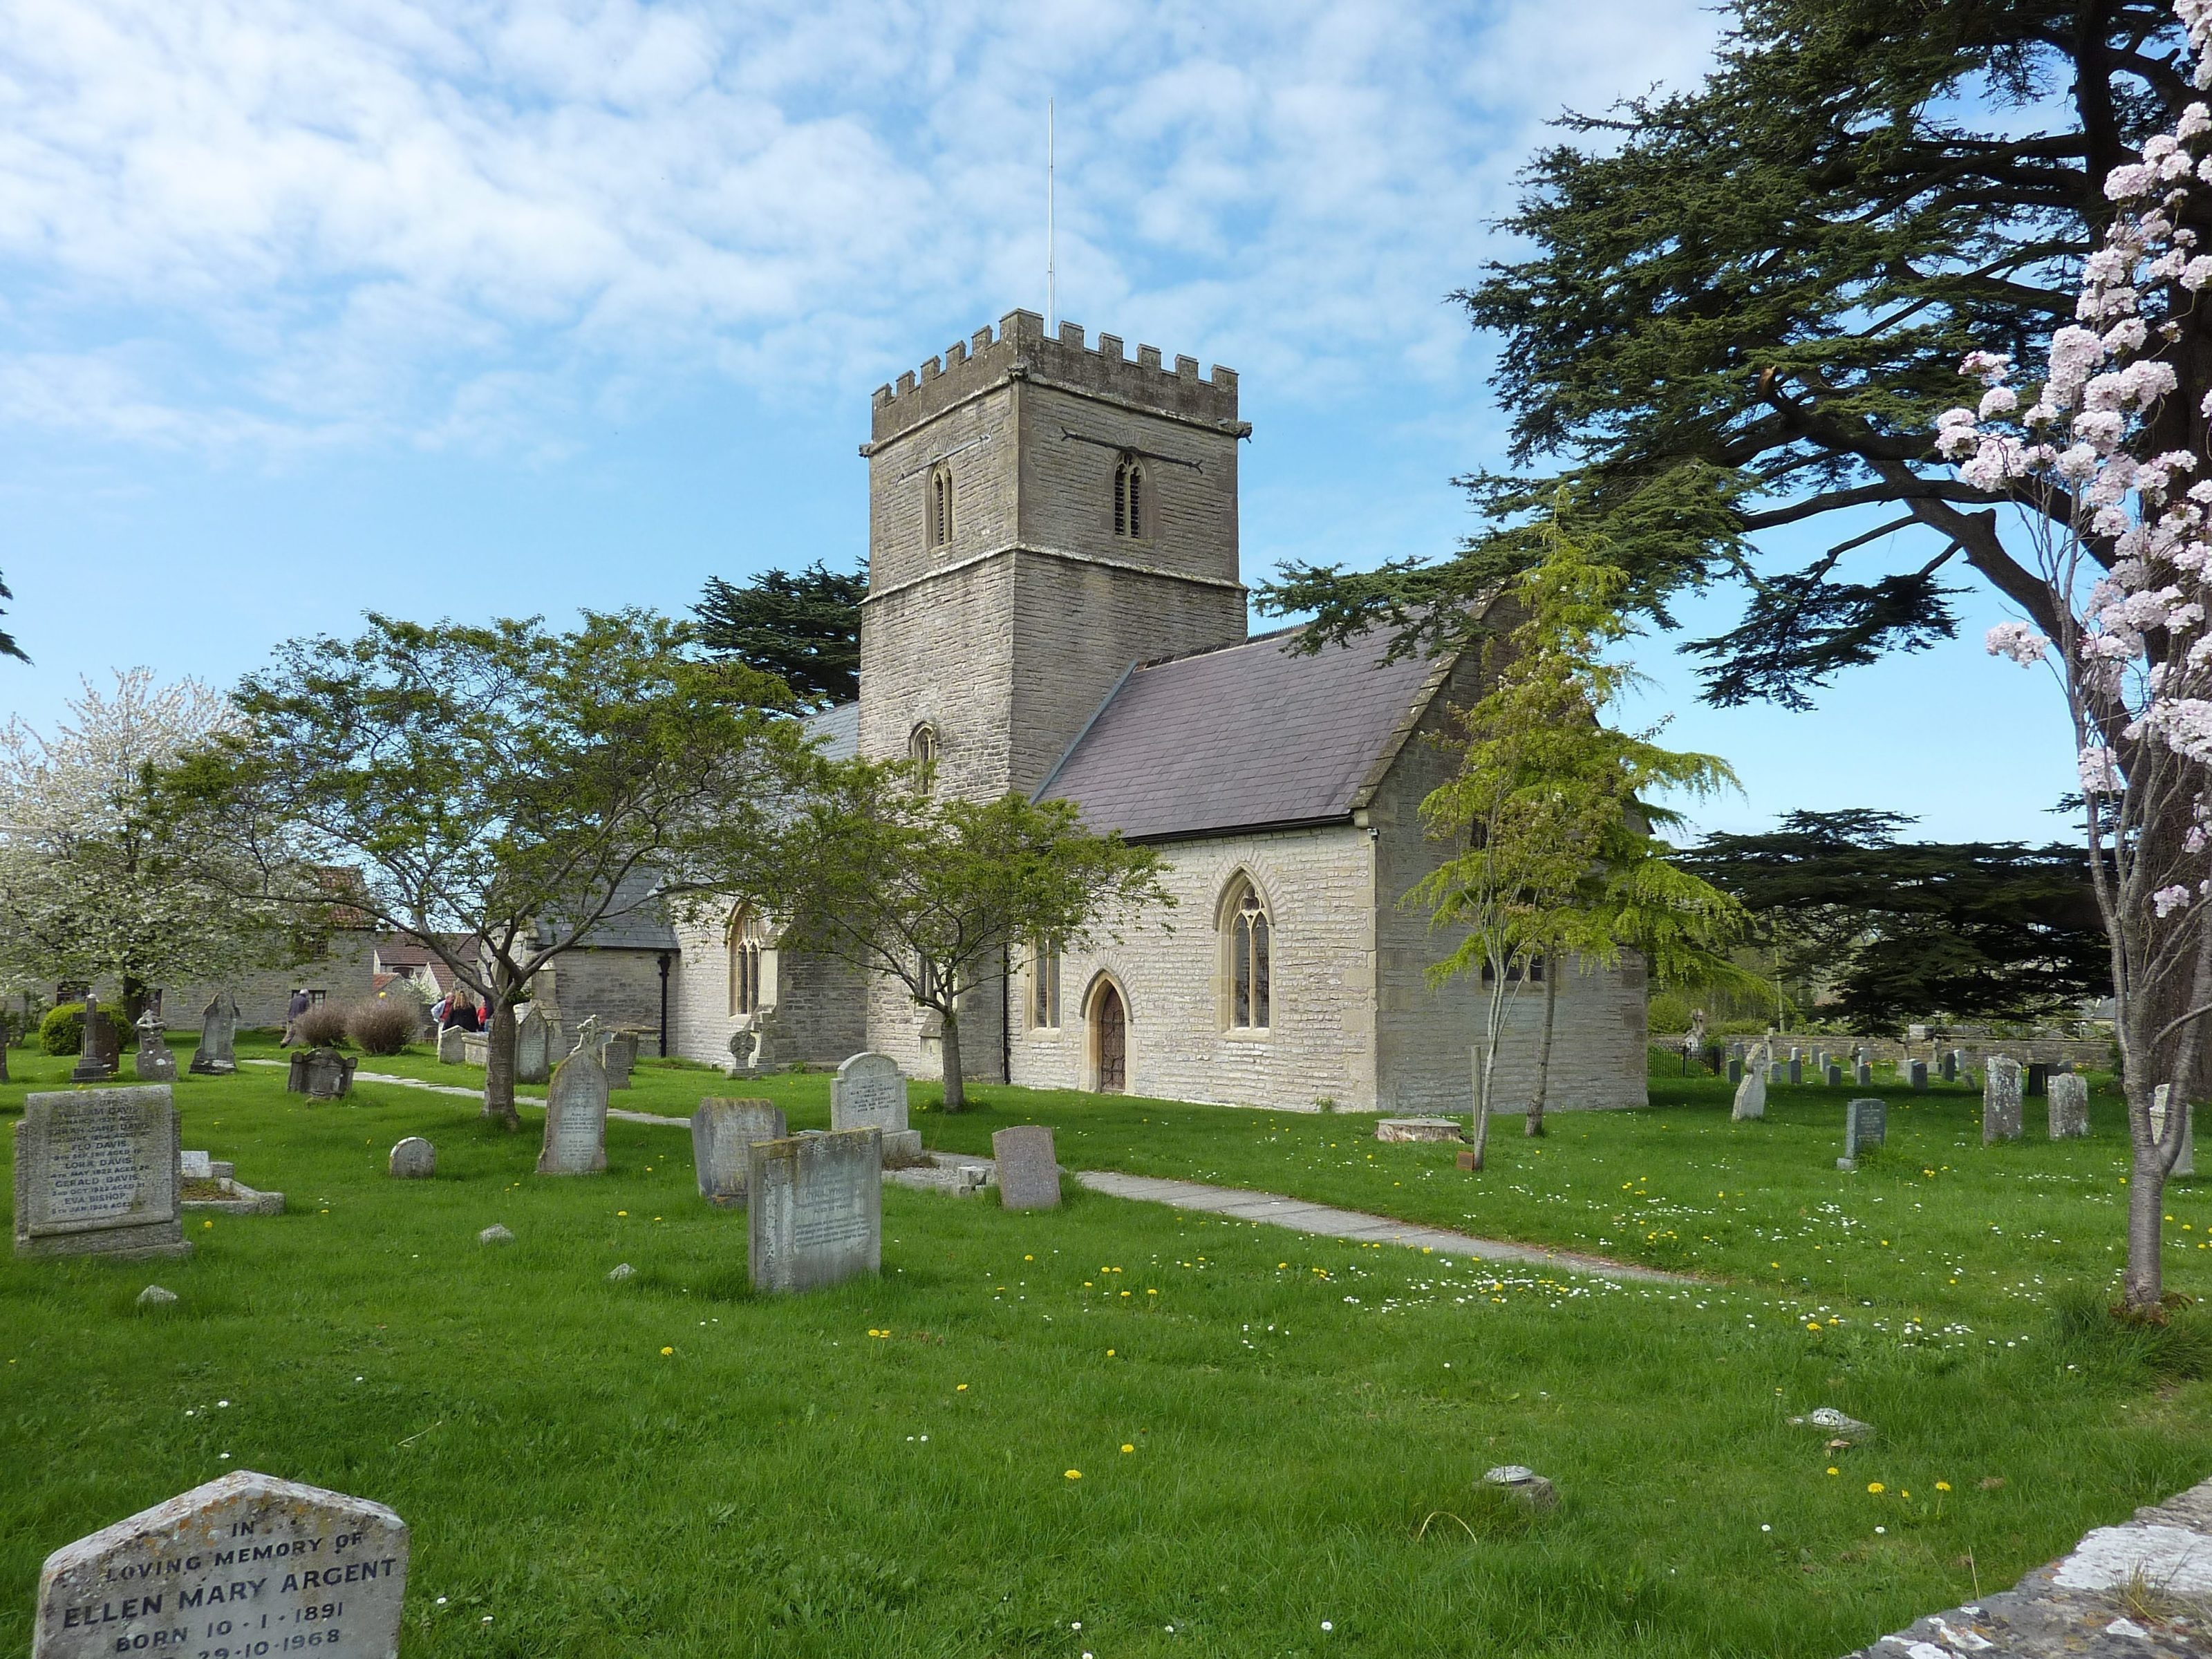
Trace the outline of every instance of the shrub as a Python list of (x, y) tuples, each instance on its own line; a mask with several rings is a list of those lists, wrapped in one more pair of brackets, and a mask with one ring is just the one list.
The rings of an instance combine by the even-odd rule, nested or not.
[(416, 1005), (411, 1001), (385, 997), (364, 1003), (351, 1011), (344, 1027), (355, 1044), (368, 1055), (398, 1054), (418, 1032), (418, 1018)]
[[(82, 1002), (63, 1004), (48, 1012), (40, 1024), (40, 1048), (44, 1054), (55, 1056), (76, 1055), (82, 1052), (83, 1036), (83, 1009)], [(117, 1051), (119, 1055), (135, 1046), (135, 1033), (114, 1010), (102, 1009), (100, 1017), (112, 1027), (117, 1036)]]
[(309, 1047), (336, 1047), (345, 1040), (349, 1021), (349, 1009), (325, 1000), (311, 1007), (294, 1023), (294, 1036), (296, 1042)]

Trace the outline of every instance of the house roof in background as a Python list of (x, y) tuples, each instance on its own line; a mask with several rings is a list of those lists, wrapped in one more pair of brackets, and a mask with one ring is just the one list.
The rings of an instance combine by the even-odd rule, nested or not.
[(1285, 647), (1300, 629), (1289, 629), (1223, 647), (1134, 667), (1121, 682), (1036, 795), (1073, 801), (1093, 831), (1119, 830), (1132, 840), (1174, 839), (1262, 827), (1346, 820), (1365, 800), (1455, 659), (1384, 661), (1389, 641), (1381, 632), (1311, 655), (1286, 653)]
[(850, 760), (857, 757), (860, 722), (860, 703), (854, 702), (823, 710), (805, 717), (801, 724), (807, 736), (820, 742), (824, 757), (834, 760)]

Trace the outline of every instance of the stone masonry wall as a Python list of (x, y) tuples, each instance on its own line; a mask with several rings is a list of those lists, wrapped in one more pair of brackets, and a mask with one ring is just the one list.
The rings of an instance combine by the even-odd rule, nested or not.
[[(655, 1054), (659, 1028), (660, 988), (657, 952), (649, 951), (579, 948), (565, 951), (554, 959), (556, 979), (555, 1000), (566, 1042), (572, 1047), (586, 1019), (596, 1016), (605, 1026), (641, 1033), (641, 1054)], [(671, 1041), (675, 1041), (677, 969), (672, 963), (670, 992)]]
[[(1127, 1085), (1130, 1092), (1187, 1100), (1307, 1110), (1324, 1098), (1350, 1110), (1376, 1104), (1372, 1010), (1375, 893), (1368, 836), (1349, 826), (1330, 827), (1173, 843), (1161, 848), (1176, 908), (1149, 911), (1123, 932), (1123, 942), (1063, 955), (1060, 1024), (1057, 1031), (1027, 1029), (1026, 969), (1016, 981), (1013, 1082), (1041, 1087), (1095, 1087), (1097, 1060), (1087, 1019), (1097, 986), (1108, 975), (1121, 988), (1127, 1015)], [(1250, 1037), (1229, 1033), (1224, 980), (1225, 955), (1215, 915), (1229, 884), (1240, 871), (1249, 873), (1266, 897), (1271, 918), (1273, 1010), (1270, 1030)]]
[(939, 787), (964, 797), (993, 798), (1008, 788), (1012, 642), (1012, 563), (1003, 557), (957, 570), (865, 607), (862, 625), (860, 752), (865, 758), (886, 759), (904, 757), (914, 726), (925, 720), (935, 726), (939, 738)]
[[(772, 979), (781, 1064), (800, 1060), (811, 1065), (834, 1065), (866, 1048), (866, 1004), (859, 974), (841, 963), (779, 948), (765, 954), (773, 960), (763, 976)], [(672, 1000), (672, 1045), (680, 1057), (717, 1066), (726, 1063), (739, 1018), (729, 1012), (729, 960), (726, 932), (717, 924), (678, 922), (681, 963)]]
[[(240, 1025), (248, 1028), (282, 1029), (293, 990), (302, 988), (324, 993), (325, 1000), (346, 1006), (373, 999), (375, 934), (363, 930), (334, 931), (324, 955), (306, 964), (243, 972), (223, 982), (240, 1008)], [(202, 1011), (216, 993), (213, 982), (163, 988), (162, 1016), (169, 1030), (197, 1030)]]
[[(1449, 705), (1471, 703), (1478, 695), (1472, 663), (1466, 663), (1442, 690), (1397, 757), (1368, 809), (1378, 856), (1379, 1066), (1382, 1109), (1394, 1113), (1470, 1112), (1473, 1102), (1472, 1050), (1484, 1025), (1486, 996), (1479, 973), (1461, 974), (1440, 987), (1429, 983), (1428, 969), (1456, 947), (1460, 935), (1431, 931), (1425, 907), (1401, 901), (1453, 850), (1427, 835), (1418, 811), (1423, 798), (1452, 775), (1456, 759), (1434, 739), (1449, 724)], [(1618, 969), (1568, 969), (1559, 982), (1547, 1101), (1551, 1108), (1567, 1110), (1647, 1105), (1644, 970), (1632, 957)], [(1514, 995), (1494, 1076), (1496, 1109), (1521, 1109), (1533, 1088), (1545, 987), (1525, 981)]]

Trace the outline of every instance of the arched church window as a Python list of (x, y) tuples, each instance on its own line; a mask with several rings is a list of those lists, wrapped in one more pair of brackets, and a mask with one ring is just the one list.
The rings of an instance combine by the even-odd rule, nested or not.
[(755, 1013), (766, 1005), (766, 970), (769, 958), (767, 929), (759, 912), (750, 906), (741, 906), (732, 914), (727, 930), (728, 981), (728, 1012), (733, 1017)]
[(925, 721), (916, 725), (909, 734), (908, 757), (921, 765), (925, 775), (925, 782), (933, 775), (941, 752), (939, 734), (933, 724)]
[(942, 549), (951, 545), (954, 529), (954, 495), (951, 474), (948, 465), (940, 461), (930, 470), (927, 494), (927, 544), (931, 549)]
[(1228, 957), (1226, 980), (1229, 1024), (1232, 1030), (1259, 1031), (1269, 1029), (1272, 1022), (1271, 924), (1264, 899), (1249, 877), (1240, 876), (1224, 906), (1224, 943)]
[(1115, 474), (1113, 513), (1115, 537), (1121, 539), (1139, 540), (1144, 538), (1148, 508), (1144, 470), (1139, 460), (1133, 454), (1124, 454), (1118, 460)]
[(1061, 952), (1058, 941), (1039, 940), (1034, 943), (1031, 954), (1030, 1024), (1033, 1030), (1057, 1030), (1060, 1024), (1060, 981)]

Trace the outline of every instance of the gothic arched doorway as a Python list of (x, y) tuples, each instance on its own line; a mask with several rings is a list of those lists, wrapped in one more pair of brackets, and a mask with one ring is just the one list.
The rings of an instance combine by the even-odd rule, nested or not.
[(1101, 984), (1093, 1000), (1092, 1024), (1096, 1059), (1096, 1089), (1101, 1092), (1124, 1092), (1127, 1089), (1127, 1012), (1119, 988), (1109, 981)]

